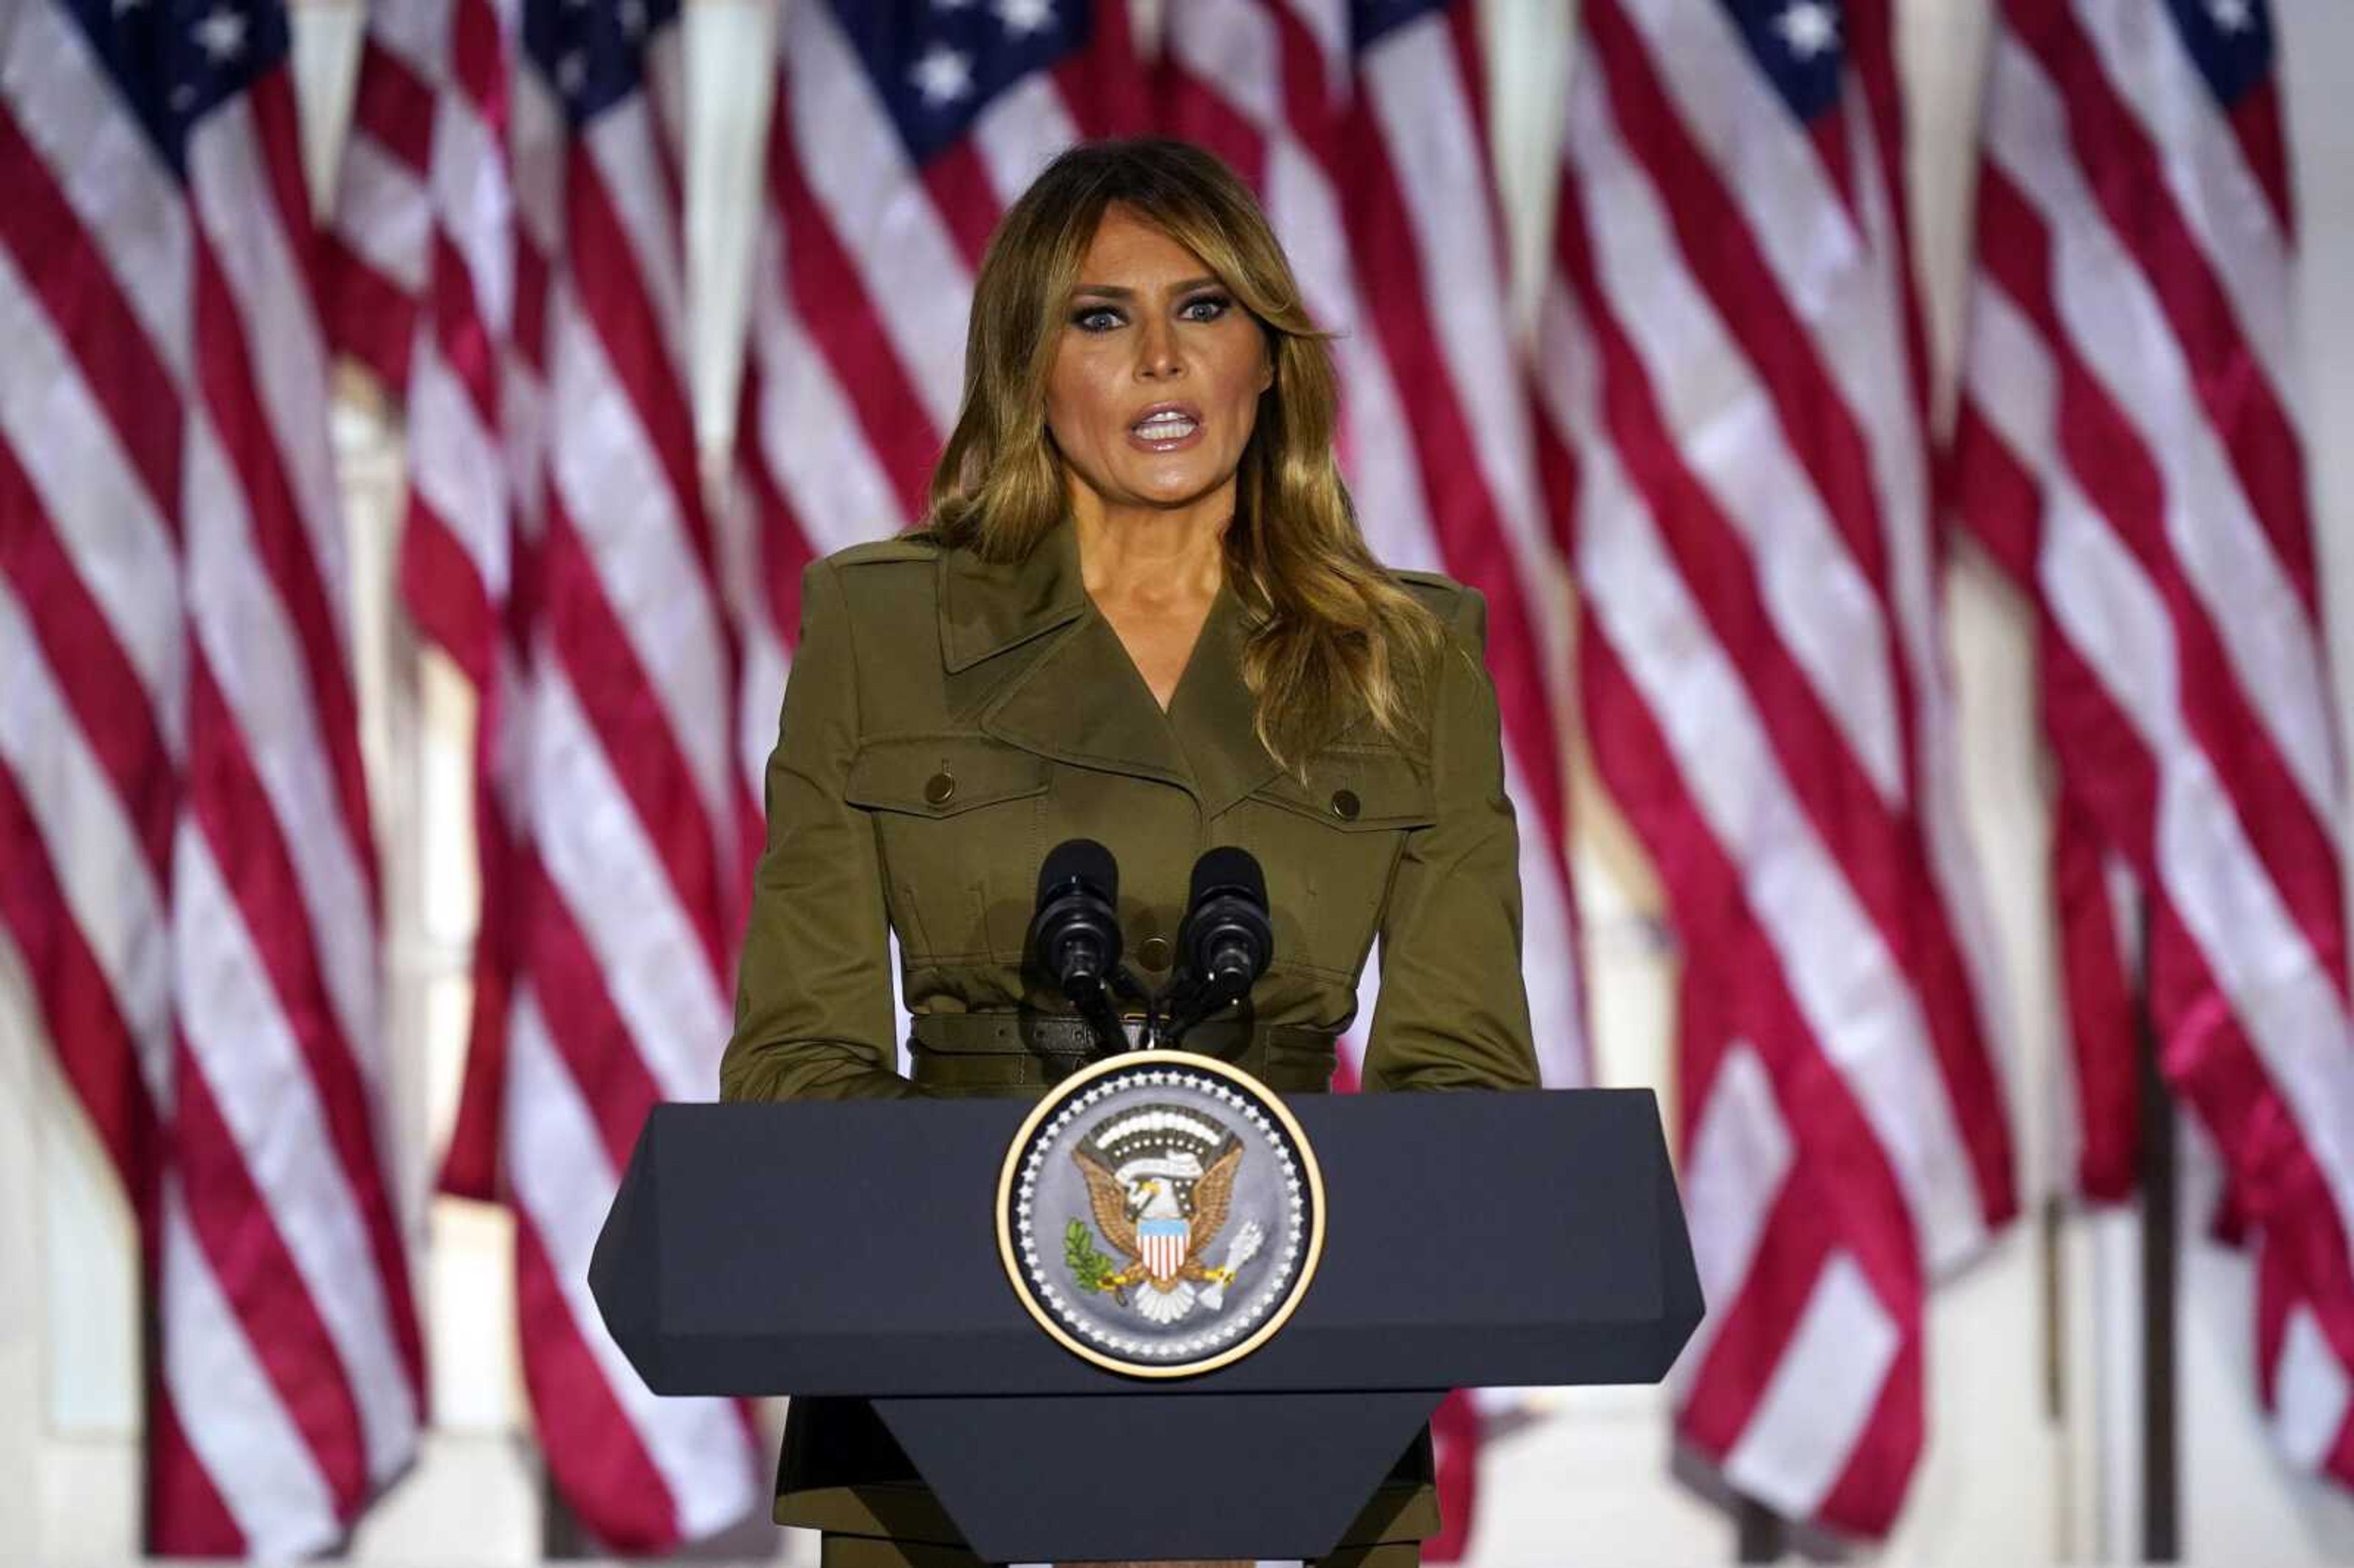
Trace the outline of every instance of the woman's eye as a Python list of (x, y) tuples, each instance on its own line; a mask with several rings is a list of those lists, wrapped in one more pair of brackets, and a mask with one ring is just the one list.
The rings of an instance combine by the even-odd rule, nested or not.
[(1076, 313), (1072, 319), (1075, 325), (1083, 331), (1092, 333), (1107, 332), (1122, 323), (1119, 312), (1108, 307), (1097, 306), (1084, 308)]
[(1181, 309), (1181, 319), (1201, 322), (1215, 321), (1231, 308), (1231, 302), (1224, 296), (1201, 296), (1187, 302)]

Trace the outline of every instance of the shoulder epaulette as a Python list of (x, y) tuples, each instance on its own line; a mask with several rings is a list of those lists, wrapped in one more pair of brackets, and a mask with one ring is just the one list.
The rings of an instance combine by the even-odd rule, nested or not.
[(1463, 584), (1443, 573), (1397, 569), (1389, 574), (1397, 581), (1411, 589), (1420, 592), (1425, 599), (1443, 607), (1463, 592)]
[(892, 562), (929, 561), (937, 558), (940, 547), (928, 534), (908, 534), (853, 546), (834, 553), (827, 558), (832, 566), (843, 567)]

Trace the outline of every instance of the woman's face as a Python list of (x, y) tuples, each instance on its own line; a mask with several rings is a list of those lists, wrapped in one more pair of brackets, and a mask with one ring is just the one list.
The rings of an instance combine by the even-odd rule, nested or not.
[(1263, 329), (1191, 250), (1117, 204), (1107, 210), (1090, 244), (1062, 323), (1046, 398), (1046, 423), (1076, 484), (1108, 507), (1178, 508), (1198, 502), (1230, 485), (1255, 425), (1259, 397), (1273, 383), (1273, 366)]

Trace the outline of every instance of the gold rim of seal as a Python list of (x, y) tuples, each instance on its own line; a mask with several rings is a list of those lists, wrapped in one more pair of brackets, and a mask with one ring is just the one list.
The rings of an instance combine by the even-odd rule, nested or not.
[[(1256, 1351), (1284, 1326), (1305, 1295), (1320, 1263), (1326, 1228), (1325, 1196), (1317, 1159), (1299, 1124), (1277, 1094), (1249, 1073), (1220, 1059), (1181, 1051), (1128, 1052), (1104, 1059), (1063, 1079), (1026, 1115), (1008, 1150), (997, 1185), (994, 1220), (1002, 1264), (1020, 1302), (1038, 1324), (1062, 1346), (1093, 1364), (1123, 1374), (1157, 1380), (1197, 1376), (1231, 1364)], [(1237, 1343), (1204, 1360), (1176, 1365), (1129, 1361), (1104, 1352), (1070, 1332), (1037, 1301), (1016, 1255), (1013, 1238), (1012, 1202), (1020, 1160), (1040, 1125), (1072, 1095), (1098, 1078), (1119, 1072), (1166, 1066), (1197, 1069), (1220, 1077), (1256, 1095), (1288, 1135), (1301, 1165), (1311, 1206), (1311, 1226), (1298, 1276), (1285, 1298), (1266, 1320)]]

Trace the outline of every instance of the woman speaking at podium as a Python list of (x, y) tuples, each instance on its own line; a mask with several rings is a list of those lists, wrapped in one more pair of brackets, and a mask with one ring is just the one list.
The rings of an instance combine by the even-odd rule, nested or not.
[[(1095, 838), (1116, 856), (1126, 954), (1151, 982), (1166, 978), (1193, 861), (1212, 845), (1241, 846), (1265, 868), (1275, 959), (1242, 1004), (1195, 1027), (1185, 1048), (1225, 1057), (1286, 1095), (1326, 1090), (1372, 944), (1381, 941), (1381, 985), (1363, 1073), (1367, 1090), (1535, 1086), (1537, 1076), (1520, 960), (1517, 847), (1478, 594), (1437, 575), (1384, 569), (1362, 537), (1333, 456), (1337, 392), (1331, 362), (1278, 243), (1247, 188), (1211, 154), (1178, 142), (1134, 141), (1080, 146), (1056, 159), (1003, 217), (975, 281), (960, 414), (933, 478), (925, 528), (821, 559), (803, 577), (801, 632), (765, 784), (768, 825), (721, 1087), (726, 1099), (1038, 1094), (1098, 1051), (1090, 1029), (1023, 953), (1042, 858), (1066, 839)], [(946, 1567), (976, 1562), (863, 1401), (795, 1401), (779, 1475), (779, 1521), (825, 1529), (824, 1568)], [(1402, 1568), (1437, 1524), (1426, 1445), (1409, 1456), (1331, 1562)], [(897, 1075), (888, 937), (900, 943), (913, 1077)]]

